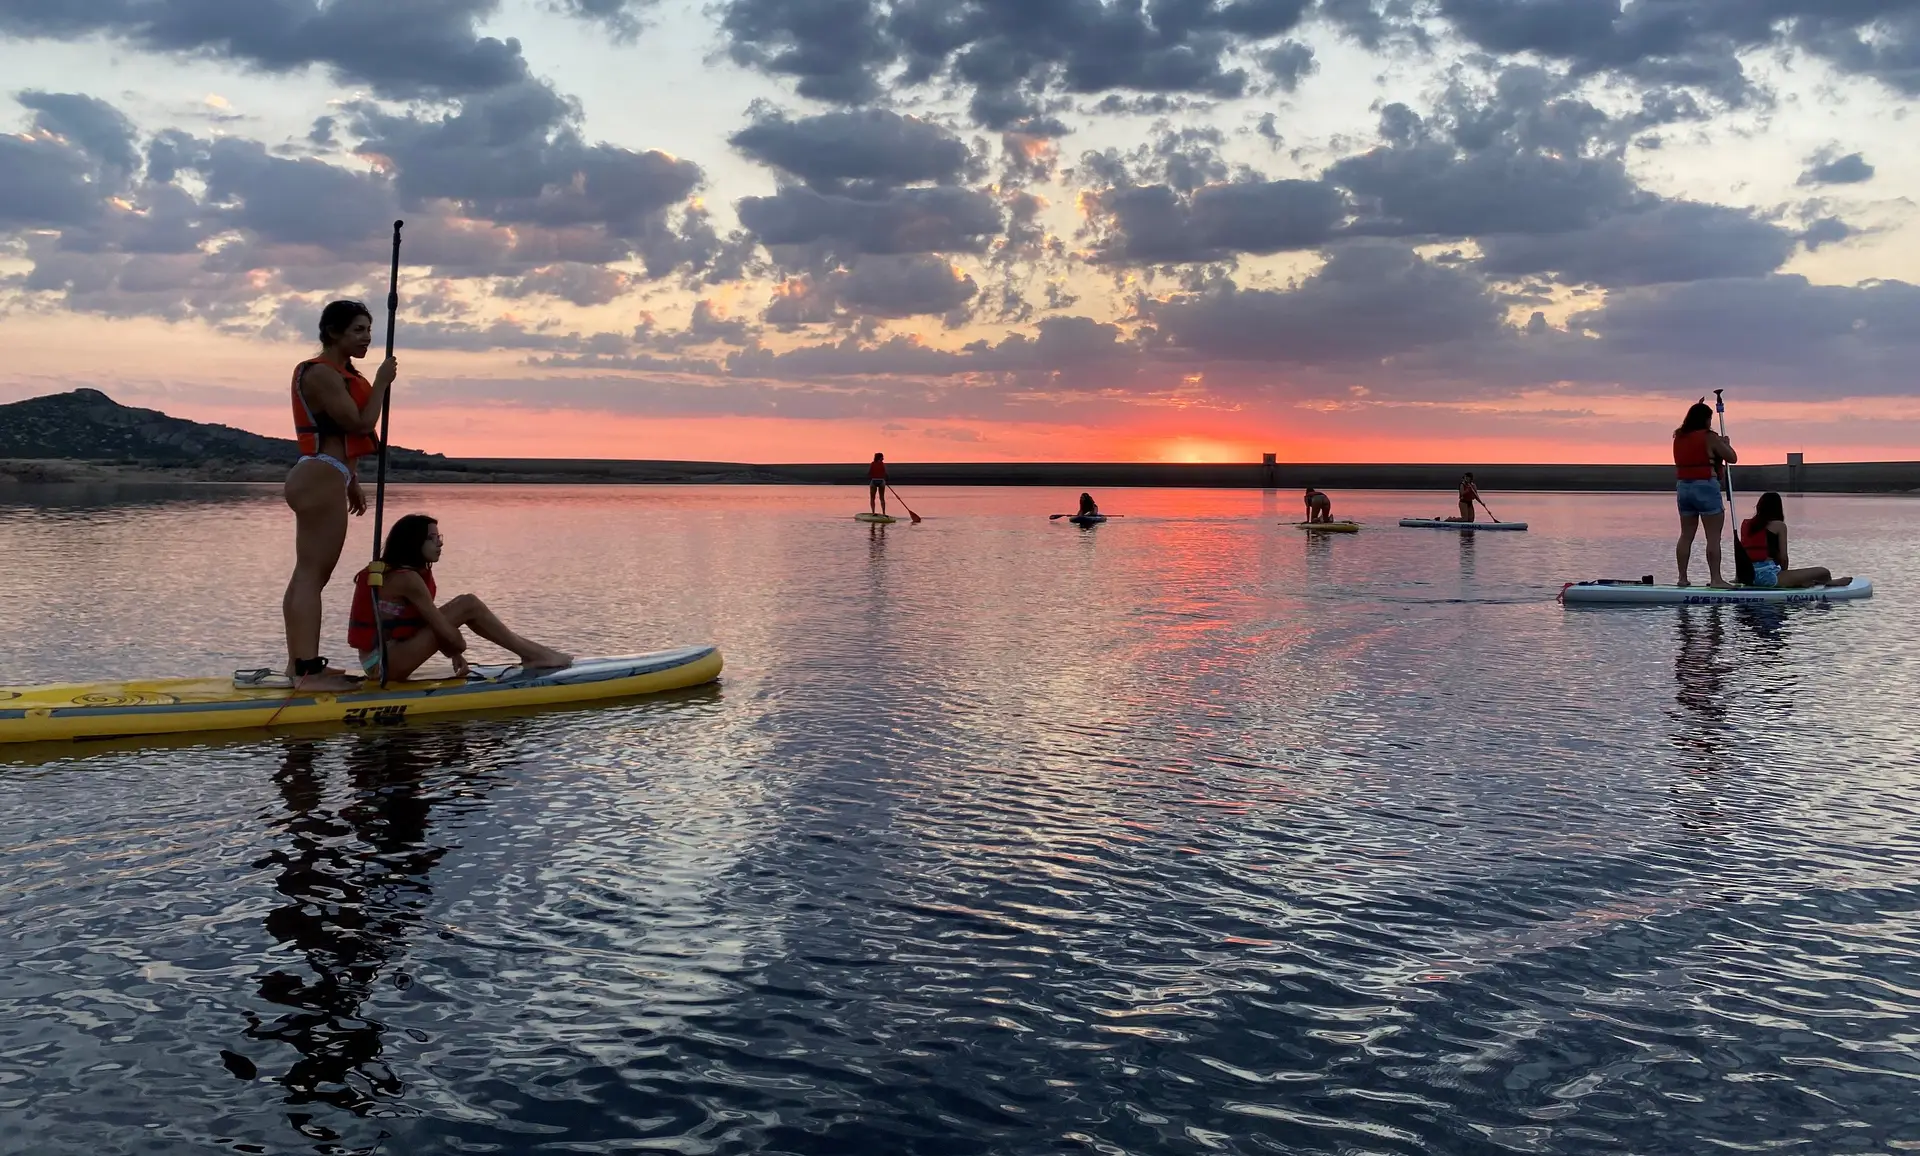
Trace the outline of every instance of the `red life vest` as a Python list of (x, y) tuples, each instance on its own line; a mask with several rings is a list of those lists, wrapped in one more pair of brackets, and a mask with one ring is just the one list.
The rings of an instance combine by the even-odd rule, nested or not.
[[(372, 651), (378, 647), (378, 639), (374, 618), (372, 589), (368, 583), (369, 569), (364, 567), (356, 576), (349, 618), (348, 641), (358, 651)], [(411, 602), (397, 602), (381, 598), (381, 619), (389, 643), (409, 638), (427, 628), (425, 620)], [(426, 584), (430, 597), (437, 596), (437, 588), (431, 568), (391, 567), (386, 574), (389, 581), (396, 574), (410, 571), (419, 574)]]
[(1462, 483), (1459, 494), (1459, 500), (1464, 503), (1472, 501), (1477, 498), (1477, 486), (1472, 481)]
[(377, 439), (368, 434), (347, 434), (329, 414), (312, 412), (301, 391), (301, 382), (308, 369), (315, 365), (324, 365), (338, 372), (344, 378), (350, 397), (356, 406), (364, 408), (372, 394), (372, 384), (351, 365), (337, 365), (324, 358), (312, 358), (298, 364), (293, 371), (291, 391), (294, 425), (298, 444), (302, 455), (320, 454), (322, 441), (329, 436), (345, 437), (345, 458), (349, 464), (360, 457), (376, 453), (379, 447)]
[(885, 463), (876, 461), (870, 464), (868, 477), (870, 481), (885, 481), (887, 476)]
[(1710, 431), (1704, 429), (1676, 435), (1673, 440), (1673, 454), (1677, 479), (1682, 481), (1714, 479), (1717, 475), (1716, 466), (1709, 442)]
[(1753, 518), (1742, 522), (1739, 543), (1749, 561), (1757, 563), (1774, 559), (1774, 549), (1775, 535), (1768, 530), (1766, 524), (1757, 524)]

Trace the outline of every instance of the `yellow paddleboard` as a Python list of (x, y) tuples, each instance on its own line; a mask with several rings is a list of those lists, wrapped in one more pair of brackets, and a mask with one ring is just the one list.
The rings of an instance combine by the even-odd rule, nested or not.
[(1311, 532), (1340, 533), (1357, 533), (1360, 528), (1359, 524), (1351, 522), (1327, 522), (1325, 523), (1293, 523), (1304, 530)]
[(516, 665), (474, 667), (470, 677), (396, 682), (383, 689), (370, 682), (363, 691), (297, 692), (285, 687), (243, 685), (243, 678), (186, 678), (0, 688), (0, 743), (191, 733), (313, 723), (343, 723), (350, 726), (389, 726), (433, 714), (479, 711), (497, 708), (585, 703), (684, 688), (715, 681), (724, 664), (717, 646), (691, 646), (626, 657), (584, 659), (564, 669), (526, 669)]

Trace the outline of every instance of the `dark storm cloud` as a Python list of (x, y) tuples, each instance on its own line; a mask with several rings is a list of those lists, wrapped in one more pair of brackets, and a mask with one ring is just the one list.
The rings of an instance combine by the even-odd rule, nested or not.
[(603, 305), (617, 299), (631, 288), (632, 280), (628, 275), (597, 265), (569, 262), (535, 268), (524, 275), (501, 283), (495, 290), (502, 296), (510, 298), (546, 296), (564, 300), (583, 307)]
[(388, 182), (376, 176), (311, 159), (290, 159), (272, 155), (260, 142), (221, 137), (205, 144), (191, 164), (206, 180), (205, 202), (231, 227), (245, 230), (268, 242), (372, 252), (397, 214), (398, 203)]
[(988, 240), (1003, 230), (1000, 208), (986, 194), (964, 188), (944, 187), (897, 189), (873, 200), (822, 194), (803, 188), (786, 188), (769, 197), (743, 197), (737, 208), (741, 223), (765, 246), (801, 246), (823, 244), (842, 254), (882, 254), (982, 251)]
[(723, 8), (722, 27), (729, 40), (729, 50), (736, 62), (772, 73), (796, 77), (798, 93), (809, 98), (838, 103), (863, 103), (880, 94), (875, 72), (895, 59), (899, 49), (883, 31), (882, 11), (875, 0), (731, 0)]
[(601, 24), (620, 39), (631, 39), (641, 32), (643, 14), (655, 5), (655, 0), (551, 0), (559, 12), (582, 19)]
[(792, 121), (775, 113), (736, 133), (729, 142), (743, 153), (792, 174), (820, 192), (839, 192), (851, 184), (879, 189), (927, 182), (943, 184), (957, 183), (973, 161), (968, 147), (946, 128), (934, 122), (877, 109), (833, 112)]
[(1203, 361), (1249, 361), (1294, 365), (1376, 363), (1388, 357), (1424, 347), (1491, 337), (1502, 329), (1502, 307), (1486, 285), (1470, 272), (1430, 262), (1409, 249), (1392, 243), (1363, 241), (1332, 248), (1324, 267), (1288, 290), (1225, 289), (1175, 297), (1145, 310), (1158, 331), (1157, 346)]
[(1484, 270), (1499, 275), (1553, 274), (1559, 281), (1612, 288), (1673, 282), (1761, 276), (1778, 269), (1794, 253), (1796, 234), (1746, 211), (1695, 202), (1668, 202), (1609, 217), (1585, 229), (1547, 234), (1503, 234), (1480, 238)]
[(973, 279), (939, 258), (924, 254), (892, 256), (863, 256), (848, 269), (806, 275), (779, 285), (762, 318), (768, 323), (784, 329), (854, 317), (901, 318), (922, 315), (946, 315), (963, 308), (979, 293)]
[(97, 163), (102, 173), (116, 184), (123, 184), (140, 166), (133, 123), (114, 106), (88, 95), (28, 90), (17, 97), (21, 105), (35, 112), (34, 126), (44, 132), (64, 138)]
[(517, 41), (479, 36), (476, 25), (496, 8), (497, 0), (0, 0), (0, 32), (19, 37), (77, 40), (100, 34), (154, 51), (218, 55), (267, 72), (292, 72), (318, 63), (344, 79), (367, 84), (386, 97), (465, 95), (525, 79), (528, 71)]
[(1770, 45), (1792, 44), (1827, 59), (1843, 70), (1877, 79), (1907, 94), (1920, 93), (1920, 11), (1911, 0), (1638, 0), (1630, 5), (1617, 0), (1440, 0), (1439, 11), (1459, 33), (1480, 47), (1502, 54), (1534, 53), (1569, 64), (1580, 72), (1610, 72), (1646, 81), (1696, 86), (1733, 101), (1743, 98), (1749, 85), (1737, 57), (1741, 52)]
[(1595, 140), (1607, 119), (1580, 101), (1559, 101), (1522, 112), (1503, 96), (1480, 108), (1430, 121), (1402, 105), (1389, 105), (1382, 113), (1383, 146), (1336, 162), (1325, 172), (1327, 181), (1350, 190), (1360, 199), (1363, 214), (1356, 229), (1377, 235), (1457, 237), (1499, 233), (1548, 233), (1582, 228), (1633, 207), (1643, 196), (1619, 156)]
[(1318, 65), (1312, 48), (1297, 41), (1288, 40), (1260, 54), (1258, 62), (1282, 92), (1294, 93), (1306, 78), (1317, 71)]
[(1863, 154), (1855, 153), (1836, 157), (1821, 155), (1809, 158), (1808, 166), (1796, 183), (1802, 186), (1863, 183), (1871, 180), (1875, 174), (1875, 167), (1865, 161)]
[(1293, 180), (1206, 185), (1185, 197), (1165, 185), (1116, 187), (1091, 197), (1088, 202), (1096, 235), (1095, 260), (1111, 263), (1175, 263), (1217, 261), (1242, 253), (1266, 254), (1317, 247), (1331, 238), (1347, 213), (1341, 192), (1323, 183)]
[(637, 152), (606, 144), (586, 145), (578, 130), (579, 108), (544, 84), (531, 81), (468, 98), (458, 110), (441, 117), (398, 116), (365, 104), (353, 108), (355, 126), (363, 138), (360, 151), (390, 158), (396, 168), (396, 188), (409, 203), (440, 197), (453, 201), (473, 215), (502, 223), (528, 223), (556, 227), (595, 224), (622, 238), (642, 238), (659, 225), (663, 211), (685, 199), (703, 180), (699, 166), (657, 151)]
[(0, 133), (0, 229), (54, 227), (84, 223), (101, 215), (102, 192), (93, 182), (97, 163), (71, 142), (43, 135), (21, 136)]
[(1640, 381), (1692, 379), (1709, 389), (1717, 383), (1752, 384), (1800, 396), (1911, 392), (1911, 367), (1920, 357), (1920, 286), (1897, 281), (1869, 282), (1855, 286), (1813, 284), (1801, 276), (1777, 275), (1771, 277), (1699, 282), (1612, 293), (1603, 308), (1574, 316), (1569, 327), (1598, 339), (1583, 368), (1588, 376), (1610, 375)]
[(1235, 97), (1247, 90), (1248, 75), (1230, 62), (1240, 45), (1276, 38), (1300, 25), (1314, 0), (1167, 0), (1150, 6), (1094, 3), (1074, 0), (727, 0), (722, 24), (735, 60), (774, 74), (795, 77), (800, 95), (841, 103), (865, 103), (883, 92), (886, 70), (898, 64), (900, 80), (913, 85), (948, 76), (972, 92), (971, 113), (979, 124), (996, 129), (1023, 126), (1028, 132), (1045, 132), (1050, 111), (1043, 97), (1049, 91), (1090, 94), (1116, 90)]

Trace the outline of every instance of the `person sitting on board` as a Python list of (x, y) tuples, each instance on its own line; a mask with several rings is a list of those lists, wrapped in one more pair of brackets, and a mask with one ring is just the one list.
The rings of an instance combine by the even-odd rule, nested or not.
[(1788, 533), (1782, 500), (1778, 493), (1769, 491), (1761, 495), (1756, 504), (1753, 516), (1740, 525), (1736, 553), (1736, 572), (1740, 583), (1757, 588), (1799, 589), (1819, 586), (1845, 586), (1851, 584), (1852, 577), (1835, 579), (1826, 567), (1789, 568)]
[(1479, 500), (1479, 493), (1472, 472), (1466, 472), (1463, 477), (1459, 490), (1459, 516), (1445, 519), (1447, 521), (1468, 523), (1477, 521), (1473, 505)]
[(1721, 534), (1725, 520), (1725, 508), (1722, 497), (1722, 472), (1726, 464), (1738, 462), (1737, 456), (1728, 439), (1713, 430), (1713, 409), (1702, 400), (1690, 407), (1682, 424), (1673, 434), (1673, 457), (1676, 469), (1676, 490), (1681, 529), (1676, 546), (1677, 586), (1690, 587), (1689, 570), (1693, 540), (1703, 521), (1706, 531), (1706, 553), (1711, 587), (1728, 588), (1721, 569)]
[(883, 453), (876, 452), (869, 466), (868, 474), (869, 496), (869, 513), (887, 514), (887, 475)]
[(361, 677), (344, 672), (319, 655), (323, 613), (323, 593), (343, 549), (350, 517), (364, 514), (367, 502), (354, 470), (358, 458), (378, 451), (375, 434), (389, 387), (397, 374), (397, 360), (388, 357), (370, 383), (353, 365), (353, 358), (366, 355), (372, 338), (372, 317), (365, 304), (343, 299), (324, 306), (319, 319), (320, 353), (296, 365), (291, 382), (291, 404), (300, 456), (285, 479), (283, 497), (296, 516), (296, 560), (283, 600), (289, 675), (301, 689), (352, 689)]
[(1079, 507), (1076, 517), (1089, 517), (1098, 516), (1099, 512), (1097, 504), (1090, 494), (1083, 492), (1079, 498)]
[[(380, 560), (387, 564), (378, 604), (387, 643), (387, 681), (404, 680), (435, 653), (444, 653), (453, 661), (455, 677), (465, 677), (469, 671), (461, 627), (471, 627), (477, 635), (512, 652), (528, 668), (564, 668), (573, 662), (570, 655), (529, 641), (512, 632), (478, 597), (468, 592), (436, 606), (437, 588), (431, 567), (440, 559), (444, 545), (436, 520), (426, 514), (409, 514), (397, 520), (388, 534)], [(373, 616), (375, 599), (369, 580), (370, 567), (356, 574), (348, 639), (357, 650), (369, 678), (381, 678), (379, 638)]]
[(1325, 494), (1310, 486), (1305, 489), (1304, 499), (1307, 513), (1308, 524), (1331, 523), (1331, 499)]

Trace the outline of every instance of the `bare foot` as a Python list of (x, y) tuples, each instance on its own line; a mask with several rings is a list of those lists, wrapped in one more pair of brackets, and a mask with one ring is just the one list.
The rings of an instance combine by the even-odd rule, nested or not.
[(1715, 579), (1709, 582), (1709, 588), (1727, 590), (1736, 589), (1735, 584), (1727, 582), (1723, 579)]
[(518, 655), (523, 665), (530, 668), (551, 669), (563, 668), (571, 665), (574, 659), (571, 655), (546, 647), (534, 647)]
[(1849, 586), (1854, 580), (1852, 576), (1837, 578), (1830, 579), (1826, 584), (1829, 588)]
[(1674, 585), (1678, 588), (1688, 588), (1692, 586), (1686, 575), (1681, 575)]

